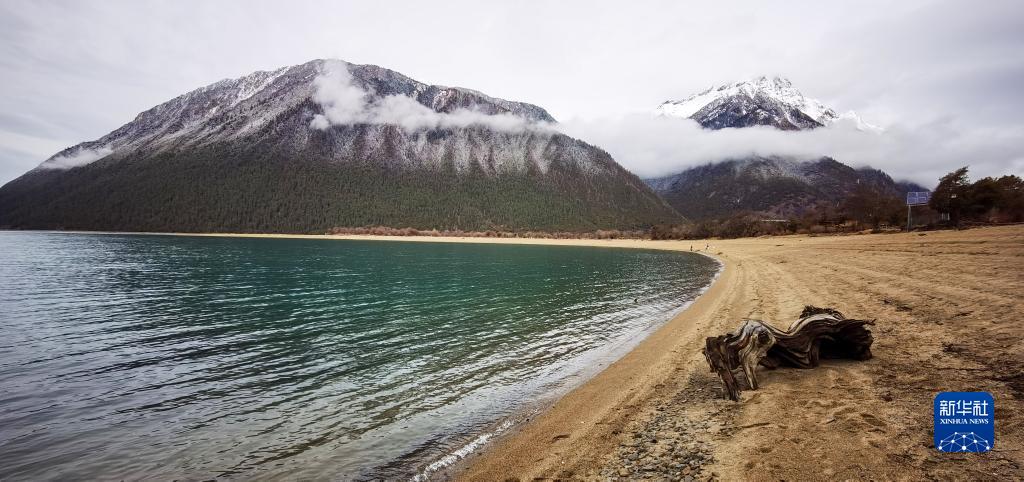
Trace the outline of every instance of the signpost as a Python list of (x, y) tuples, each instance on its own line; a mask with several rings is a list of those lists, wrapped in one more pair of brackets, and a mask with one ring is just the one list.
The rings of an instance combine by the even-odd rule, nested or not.
[(909, 206), (921, 205), (928, 204), (931, 194), (930, 190), (923, 192), (907, 192), (906, 203)]
[(911, 221), (912, 207), (919, 205), (927, 205), (930, 199), (931, 193), (932, 192), (927, 191), (923, 192), (908, 192), (906, 198), (906, 203), (908, 208), (907, 223), (907, 231), (909, 232), (912, 226)]

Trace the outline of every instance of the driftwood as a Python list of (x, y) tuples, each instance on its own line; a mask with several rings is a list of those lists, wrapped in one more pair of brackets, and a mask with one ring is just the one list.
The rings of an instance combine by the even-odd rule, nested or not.
[(818, 366), (820, 358), (845, 358), (861, 360), (871, 359), (872, 334), (865, 325), (874, 325), (874, 320), (847, 319), (835, 309), (806, 306), (799, 318), (785, 332), (758, 320), (746, 320), (737, 331), (724, 335), (707, 338), (704, 353), (712, 372), (717, 373), (724, 382), (728, 398), (738, 402), (741, 389), (737, 376), (742, 373), (750, 389), (756, 390), (758, 386), (755, 370), (758, 364), (771, 368), (786, 366), (801, 368), (812, 368)]

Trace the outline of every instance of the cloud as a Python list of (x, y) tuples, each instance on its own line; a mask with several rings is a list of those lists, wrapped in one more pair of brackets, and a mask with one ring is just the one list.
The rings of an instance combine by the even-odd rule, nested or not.
[(552, 127), (546, 123), (534, 121), (507, 113), (487, 114), (474, 110), (461, 108), (449, 113), (437, 112), (410, 97), (401, 95), (375, 96), (354, 83), (347, 64), (341, 61), (327, 61), (323, 72), (314, 80), (315, 90), (312, 99), (323, 107), (323, 113), (315, 115), (309, 127), (322, 130), (336, 125), (370, 124), (397, 125), (410, 132), (427, 129), (449, 128), (484, 127), (503, 132), (519, 132), (527, 130), (549, 131)]
[(80, 148), (72, 153), (59, 155), (55, 156), (40, 164), (39, 168), (44, 169), (57, 169), (64, 170), (86, 165), (107, 156), (114, 151), (108, 146), (102, 146), (98, 148)]
[(801, 159), (829, 156), (854, 167), (869, 166), (883, 170), (898, 180), (911, 180), (927, 186), (934, 185), (940, 176), (963, 165), (970, 165), (973, 177), (1024, 172), (1024, 129), (1014, 126), (1000, 128), (967, 126), (948, 120), (913, 126), (896, 124), (880, 131), (859, 129), (855, 121), (843, 119), (827, 127), (804, 131), (783, 131), (769, 127), (709, 130), (689, 119), (668, 118), (639, 113), (621, 117), (598, 120), (571, 120), (559, 126), (563, 132), (604, 148), (622, 165), (643, 177), (654, 177), (676, 173), (688, 168), (713, 162), (756, 155), (765, 156), (776, 155)]
[(315, 92), (312, 99), (323, 107), (324, 113), (315, 115), (311, 126), (318, 129), (325, 129), (332, 125), (341, 125), (365, 122), (368, 116), (366, 110), (369, 98), (366, 91), (359, 87), (352, 84), (352, 78), (346, 66), (337, 64), (332, 62), (325, 66), (325, 71), (314, 79)]

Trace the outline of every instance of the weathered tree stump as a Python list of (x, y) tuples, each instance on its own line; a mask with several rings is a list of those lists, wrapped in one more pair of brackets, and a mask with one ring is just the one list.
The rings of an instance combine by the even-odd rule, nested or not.
[(738, 402), (741, 389), (737, 376), (742, 373), (750, 389), (755, 391), (758, 387), (755, 370), (758, 364), (771, 368), (786, 366), (801, 368), (812, 368), (818, 366), (820, 358), (846, 358), (858, 360), (870, 359), (873, 337), (866, 325), (874, 325), (874, 320), (847, 319), (835, 309), (806, 306), (798, 319), (785, 332), (758, 320), (745, 320), (738, 330), (725, 335), (707, 338), (704, 353), (712, 372), (717, 373), (724, 382), (728, 398)]

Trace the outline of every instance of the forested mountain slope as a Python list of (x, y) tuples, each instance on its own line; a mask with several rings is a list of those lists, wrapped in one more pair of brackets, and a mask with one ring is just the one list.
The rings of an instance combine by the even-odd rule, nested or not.
[(541, 107), (494, 98), (468, 89), (428, 85), (382, 67), (318, 60), (304, 64), (217, 82), (154, 107), (104, 137), (66, 149), (0, 189), (0, 226), (10, 228), (207, 232), (323, 232), (334, 227), (382, 226), (474, 230), (561, 230), (632, 229), (682, 219), (641, 180), (621, 167), (605, 151), (552, 130), (553, 118)]

